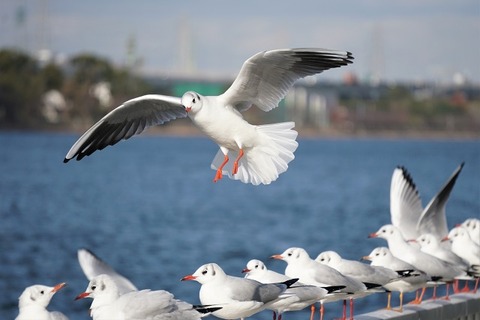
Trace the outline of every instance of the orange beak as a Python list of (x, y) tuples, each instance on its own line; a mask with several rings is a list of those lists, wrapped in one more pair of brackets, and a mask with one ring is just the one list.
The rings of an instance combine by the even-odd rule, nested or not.
[(55, 285), (53, 289), (52, 290), (53, 293), (55, 293), (59, 291), (61, 289), (66, 286), (66, 283), (60, 283), (56, 285)]
[(86, 292), (84, 292), (80, 294), (74, 299), (75, 301), (78, 300), (89, 297), (90, 293)]
[(246, 268), (245, 267), (242, 271), (242, 273), (247, 273), (251, 271), (250, 269)]
[(374, 238), (378, 237), (378, 234), (375, 232), (371, 233), (368, 235), (368, 238)]
[(274, 255), (273, 255), (269, 258), (279, 260), (283, 260), (283, 259), (282, 255), (278, 254)]
[(371, 257), (369, 256), (364, 256), (363, 255), (362, 260), (365, 260), (370, 261), (371, 259)]
[(186, 275), (188, 276), (184, 276), (181, 280), (181, 281), (196, 280), (197, 277), (192, 275)]
[(442, 241), (442, 242), (450, 240), (448, 236), (446, 236), (440, 240)]

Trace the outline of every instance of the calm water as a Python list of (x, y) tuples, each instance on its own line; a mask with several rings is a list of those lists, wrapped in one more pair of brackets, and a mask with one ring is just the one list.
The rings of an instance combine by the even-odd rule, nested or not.
[[(65, 280), (69, 285), (53, 298), (50, 309), (62, 311), (72, 319), (89, 319), (88, 312), (89, 301), (73, 301), (74, 296), (86, 289), (87, 282), (76, 260), (76, 249), (83, 247), (89, 248), (128, 277), (140, 288), (165, 289), (192, 303), (198, 303), (199, 283), (179, 281), (182, 276), (192, 273), (201, 265), (208, 262), (218, 262), (230, 275), (239, 275), (249, 258), (263, 259), (269, 268), (284, 272), (285, 262), (266, 260), (271, 254), (280, 253), (290, 246), (302, 246), (314, 257), (323, 250), (337, 250), (344, 258), (357, 259), (369, 253), (374, 247), (387, 244), (379, 239), (367, 239), (367, 235), (389, 221), (389, 192), (391, 175), (396, 165), (404, 165), (409, 169), (420, 191), (425, 205), (462, 161), (466, 163), (448, 202), (447, 214), (450, 227), (472, 216), (480, 217), (480, 141), (316, 140), (302, 140), (289, 170), (270, 186), (255, 187), (226, 179), (214, 184), (212, 180), (214, 173), (209, 166), (217, 148), (210, 140), (199, 138), (138, 137), (101, 151), (79, 162), (62, 163), (63, 157), (78, 136), (73, 135), (0, 133), (0, 319), (13, 319), (17, 313), (17, 299), (25, 287), (37, 283), (52, 285)], [(387, 296), (378, 294), (358, 301), (356, 313), (368, 312), (385, 306)], [(329, 318), (341, 315), (340, 302), (326, 305)], [(305, 319), (306, 313), (286, 314), (286, 319)], [(271, 319), (271, 313), (261, 313), (253, 319)]]

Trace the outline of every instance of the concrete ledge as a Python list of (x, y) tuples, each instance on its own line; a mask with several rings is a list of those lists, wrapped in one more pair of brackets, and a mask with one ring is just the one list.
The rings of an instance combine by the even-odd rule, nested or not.
[(459, 294), (451, 295), (449, 301), (443, 300), (428, 300), (419, 305), (404, 305), (404, 309), (402, 313), (394, 311), (384, 310), (380, 310), (356, 316), (355, 319), (360, 320), (398, 319), (399, 320), (448, 320), (452, 319), (459, 320), (480, 320), (480, 291), (475, 294)]

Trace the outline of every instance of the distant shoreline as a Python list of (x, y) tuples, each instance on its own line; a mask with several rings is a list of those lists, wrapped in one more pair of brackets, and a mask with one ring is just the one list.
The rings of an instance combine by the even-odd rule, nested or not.
[[(409, 130), (403, 131), (389, 131), (385, 130), (373, 131), (359, 130), (355, 132), (347, 132), (335, 130), (323, 130), (302, 128), (297, 130), (299, 134), (299, 138), (342, 139), (388, 139), (431, 140), (480, 140), (480, 133), (473, 132), (428, 131)], [(205, 135), (192, 125), (165, 125), (146, 129), (141, 135), (148, 136), (195, 137), (196, 136), (201, 137)], [(16, 132), (72, 134), (81, 135), (88, 129), (69, 129), (62, 127), (38, 128), (12, 128), (0, 128), (0, 132)]]

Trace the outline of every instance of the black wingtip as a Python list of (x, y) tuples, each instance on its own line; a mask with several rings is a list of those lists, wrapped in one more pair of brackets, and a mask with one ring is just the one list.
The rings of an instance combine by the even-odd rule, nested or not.
[(221, 309), (222, 309), (222, 307), (218, 307), (210, 305), (194, 305), (193, 308), (198, 312), (203, 314), (207, 314), (212, 313)]
[(370, 289), (382, 287), (382, 285), (374, 283), (364, 282), (362, 283), (368, 288), (366, 289)]
[(70, 159), (64, 158), (63, 163), (65, 163), (69, 162)]
[(281, 284), (285, 284), (287, 287), (288, 288), (289, 288), (299, 280), (299, 278), (293, 278), (295, 279), (291, 279), (284, 282)]
[(398, 167), (396, 168), (401, 170), (404, 177), (408, 184), (414, 189), (418, 192), (417, 188), (410, 173), (409, 172), (404, 166), (399, 166), (401, 165), (397, 166)]
[(325, 287), (321, 287), (324, 289), (328, 291), (328, 293), (330, 293), (338, 291), (343, 289), (347, 286), (327, 286)]

